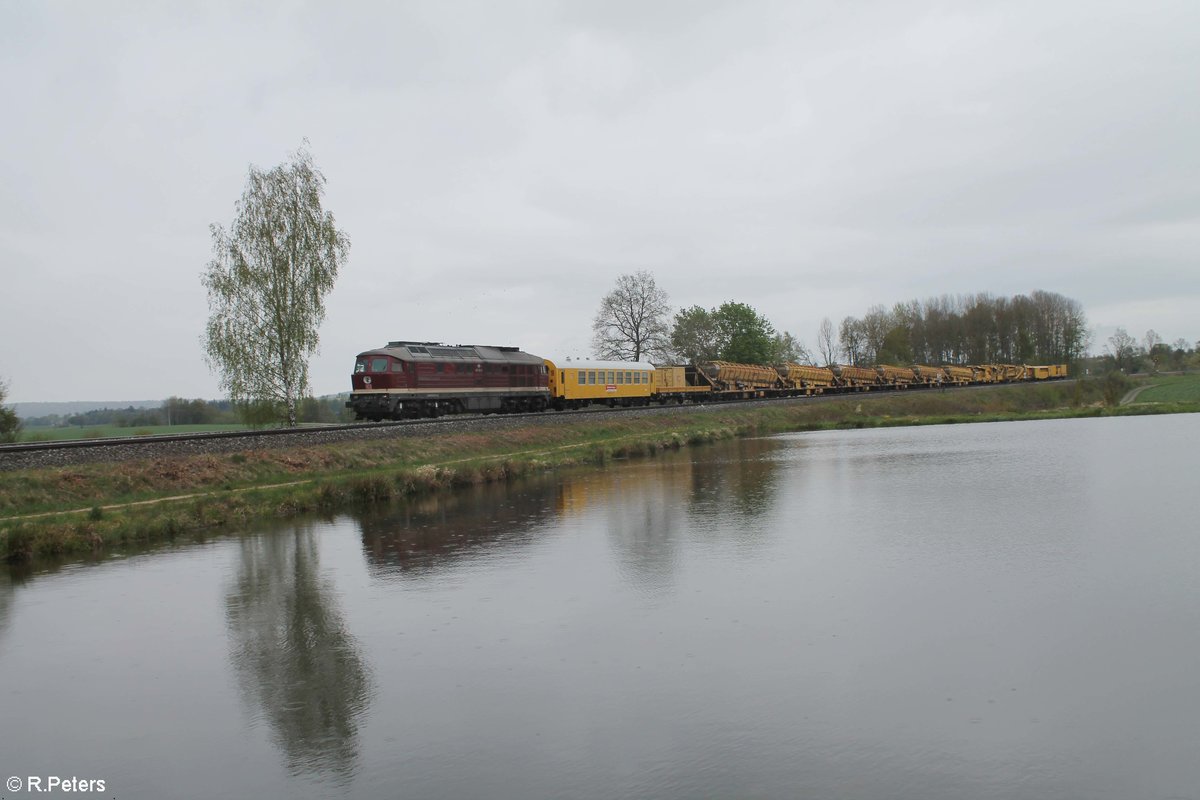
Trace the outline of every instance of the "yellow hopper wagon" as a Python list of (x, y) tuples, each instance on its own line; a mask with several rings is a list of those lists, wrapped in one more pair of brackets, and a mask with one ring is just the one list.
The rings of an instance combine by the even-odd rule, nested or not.
[(837, 378), (839, 387), (851, 390), (864, 391), (877, 384), (878, 374), (872, 369), (849, 365), (832, 365), (831, 369)]
[(834, 389), (837, 385), (836, 377), (830, 368), (790, 363), (775, 367), (777, 372), (784, 383), (786, 388), (805, 395), (817, 394)]
[(968, 385), (979, 380), (979, 373), (977, 369), (969, 367), (946, 365), (941, 368), (946, 377), (947, 383), (954, 385)]
[(708, 377), (718, 391), (726, 393), (736, 393), (744, 397), (773, 396), (783, 388), (783, 383), (777, 371), (772, 367), (721, 361), (711, 361), (699, 365), (700, 371)]
[(918, 377), (912, 368), (887, 365), (876, 365), (875, 370), (881, 384), (893, 388), (905, 388), (910, 385), (918, 382)]
[(949, 382), (948, 377), (942, 368), (928, 365), (913, 365), (912, 370), (917, 379), (918, 383), (929, 386), (942, 386)]

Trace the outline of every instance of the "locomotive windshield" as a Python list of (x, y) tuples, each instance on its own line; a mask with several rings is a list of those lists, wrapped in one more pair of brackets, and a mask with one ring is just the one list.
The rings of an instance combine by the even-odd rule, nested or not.
[(366, 372), (375, 373), (385, 373), (389, 371), (389, 363), (390, 359), (387, 357), (374, 357), (370, 358), (361, 358), (356, 361), (354, 373), (357, 374)]

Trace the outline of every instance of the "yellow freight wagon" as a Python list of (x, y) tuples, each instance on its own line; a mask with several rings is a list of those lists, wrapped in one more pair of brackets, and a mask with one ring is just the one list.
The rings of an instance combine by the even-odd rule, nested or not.
[(672, 365), (670, 366), (660, 366), (655, 369), (654, 382), (655, 399), (664, 404), (669, 401), (680, 403), (687, 399), (701, 400), (703, 395), (711, 393), (714, 387), (709, 379), (693, 365)]
[(837, 377), (839, 386), (851, 388), (865, 389), (875, 384), (878, 376), (873, 369), (849, 365), (832, 365), (831, 369)]
[(932, 386), (939, 386), (949, 382), (949, 377), (942, 368), (928, 365), (913, 365), (912, 370), (918, 382)]
[(612, 406), (646, 405), (654, 392), (655, 365), (646, 362), (594, 361), (571, 361), (558, 365), (546, 359), (545, 364), (548, 372), (551, 406), (558, 409), (577, 408), (591, 404), (602, 404)]
[(957, 385), (966, 385), (982, 379), (977, 368), (948, 365), (941, 367), (949, 383)]
[(1051, 378), (1050, 370), (1051, 366), (1031, 365), (1025, 365), (1026, 378), (1033, 380), (1045, 380)]
[(836, 379), (832, 370), (827, 367), (819, 367), (792, 363), (788, 363), (775, 368), (788, 389), (802, 390), (807, 394), (817, 394), (836, 386)]
[(713, 383), (719, 389), (725, 391), (739, 391), (759, 389), (776, 389), (781, 387), (781, 378), (773, 367), (722, 361), (713, 361), (700, 364), (699, 368)]
[(913, 383), (917, 382), (917, 376), (913, 369), (888, 365), (876, 365), (875, 370), (880, 379), (881, 383), (891, 386), (901, 387), (905, 387)]

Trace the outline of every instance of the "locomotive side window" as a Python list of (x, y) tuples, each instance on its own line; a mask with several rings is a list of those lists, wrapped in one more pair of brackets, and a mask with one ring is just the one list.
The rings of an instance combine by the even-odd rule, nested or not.
[(404, 371), (404, 362), (399, 361), (395, 361), (392, 363), (391, 370), (392, 372), (401, 373)]
[(374, 373), (383, 373), (388, 371), (388, 358), (384, 357), (379, 358), (372, 358), (370, 364), (370, 371)]

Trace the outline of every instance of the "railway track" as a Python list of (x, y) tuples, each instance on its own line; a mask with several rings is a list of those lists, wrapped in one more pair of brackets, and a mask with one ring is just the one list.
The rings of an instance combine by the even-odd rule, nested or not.
[[(439, 426), (456, 425), (465, 429), (478, 426), (506, 425), (530, 420), (548, 424), (592, 414), (631, 413), (675, 413), (750, 404), (810, 403), (852, 399), (862, 401), (894, 395), (896, 391), (923, 391), (922, 389), (878, 389), (868, 392), (836, 393), (773, 399), (756, 398), (678, 405), (672, 404), (608, 408), (598, 407), (576, 410), (509, 413), (505, 414), (464, 414), (388, 422), (359, 422), (349, 424), (237, 431), (178, 434), (23, 443), (0, 445), (0, 471), (47, 466), (66, 466), (82, 463), (267, 448), (328, 444), (359, 439), (418, 435)], [(960, 391), (1018, 384), (985, 384), (965, 387), (947, 387), (945, 391)]]

